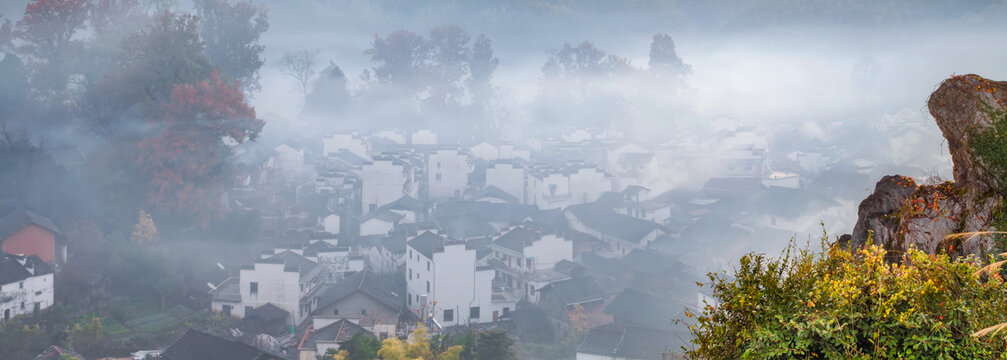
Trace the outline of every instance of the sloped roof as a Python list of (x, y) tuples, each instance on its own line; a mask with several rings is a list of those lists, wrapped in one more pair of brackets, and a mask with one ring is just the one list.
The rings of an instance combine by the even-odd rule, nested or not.
[(522, 253), (524, 248), (531, 245), (537, 240), (541, 239), (541, 234), (537, 231), (522, 227), (516, 227), (495, 240), (493, 243), (498, 246), (521, 253)]
[(86, 359), (84, 357), (74, 352), (67, 349), (64, 349), (54, 345), (51, 345), (41, 353), (34, 358), (34, 360), (60, 360), (65, 359), (64, 355), (68, 356), (72, 359), (82, 360)]
[(412, 247), (425, 256), (432, 259), (434, 253), (444, 251), (444, 244), (446, 240), (444, 237), (428, 231), (410, 240), (409, 240), (407, 244)]
[(659, 360), (666, 359), (665, 353), (679, 351), (673, 344), (677, 342), (675, 332), (633, 327), (623, 327), (605, 326), (590, 330), (578, 347), (576, 352), (615, 358), (650, 360)]
[(237, 341), (218, 337), (199, 331), (190, 329), (163, 352), (160, 357), (167, 360), (206, 360), (210, 359), (219, 360), (280, 360), (281, 357), (262, 351), (252, 346), (241, 343)]
[(391, 223), (395, 223), (403, 219), (405, 215), (397, 213), (387, 209), (379, 209), (369, 213), (361, 219), (361, 223), (374, 219), (380, 220)]
[(312, 330), (308, 337), (299, 347), (302, 348), (314, 348), (318, 342), (332, 342), (341, 343), (350, 339), (353, 335), (360, 334), (371, 337), (375, 337), (374, 334), (364, 328), (345, 319), (341, 319), (320, 329)]
[(556, 281), (547, 285), (539, 290), (544, 292), (548, 289), (554, 292), (566, 305), (570, 305), (587, 302), (602, 300), (605, 298), (605, 293), (592, 277), (581, 277), (564, 280)]
[(3, 239), (29, 225), (35, 225), (57, 234), (61, 233), (57, 226), (48, 218), (27, 210), (17, 210), (8, 214), (0, 219), (0, 239)]
[[(22, 281), (31, 277), (48, 274), (52, 272), (52, 268), (37, 256), (33, 255), (23, 258), (19, 256), (10, 255), (0, 260), (0, 285)], [(34, 276), (27, 268), (27, 266), (34, 267)], [(19, 259), (25, 259), (25, 266), (20, 263)]]
[(318, 264), (300, 255), (288, 250), (289, 251), (284, 251), (262, 260), (266, 260), (281, 261), (285, 266), (287, 268), (297, 269), (301, 276), (304, 276), (308, 274), (318, 266)]
[(250, 312), (245, 314), (246, 318), (256, 317), (263, 320), (267, 321), (286, 320), (289, 314), (290, 313), (270, 303), (267, 303), (254, 309)]
[(662, 255), (653, 251), (636, 249), (631, 252), (622, 259), (626, 267), (634, 271), (654, 275), (670, 275), (682, 272), (687, 268), (683, 263), (671, 257)]
[(497, 234), (497, 229), (492, 224), (474, 215), (466, 215), (455, 217), (440, 220), (440, 225), (448, 236), (455, 239), (466, 239), (480, 237), (487, 237)]
[(653, 329), (668, 329), (673, 323), (673, 317), (682, 310), (682, 306), (677, 305), (670, 300), (660, 298), (629, 288), (625, 288), (604, 308), (603, 312), (613, 316), (629, 325)]
[(400, 311), (405, 302), (404, 296), (405, 291), (391, 276), (378, 274), (365, 270), (356, 273), (326, 288), (319, 297), (318, 304), (319, 302), (318, 310), (341, 300), (354, 293), (359, 292), (392, 309)]
[(392, 202), (381, 207), (380, 209), (397, 210), (411, 211), (419, 213), (426, 212), (430, 207), (428, 203), (419, 200), (407, 195), (405, 195), (400, 198)]
[(638, 243), (643, 240), (646, 236), (656, 230), (663, 229), (661, 225), (650, 221), (620, 214), (598, 203), (588, 203), (569, 206), (566, 210), (576, 217), (580, 222), (587, 226), (597, 230), (603, 234), (631, 243)]
[(493, 185), (488, 186), (479, 190), (472, 192), (466, 197), (473, 200), (488, 197), (493, 198), (497, 198), (507, 202), (514, 203), (518, 203), (520, 202), (518, 198), (512, 195)]
[(558, 209), (552, 209), (548, 210), (541, 210), (533, 213), (530, 216), (532, 222), (546, 226), (558, 231), (569, 228), (569, 220), (564, 215), (562, 210)]

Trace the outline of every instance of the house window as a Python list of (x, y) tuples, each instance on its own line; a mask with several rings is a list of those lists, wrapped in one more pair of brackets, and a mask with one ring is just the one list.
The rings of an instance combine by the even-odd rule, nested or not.
[(407, 301), (409, 306), (413, 305), (412, 304), (412, 298), (411, 294), (407, 293)]
[(19, 282), (19, 289), (23, 289), (24, 287), (24, 282), (22, 281), (23, 282)]
[(413, 273), (411, 267), (409, 270), (409, 278), (411, 279), (413, 277)]
[(557, 185), (555, 184), (548, 184), (550, 196), (555, 196), (557, 189)]
[(505, 317), (509, 316), (510, 312), (510, 311), (509, 307), (504, 307), (503, 310), (503, 317)]
[(339, 315), (339, 309), (333, 309), (333, 315)]
[(431, 267), (431, 265), (430, 261), (427, 261), (427, 271), (430, 271)]
[(25, 309), (25, 302), (21, 302), (20, 305), (20, 309), (23, 310)]
[(447, 310), (444, 310), (444, 312), (443, 317), (445, 322), (449, 322), (454, 321), (453, 318), (454, 316), (452, 308)]
[(256, 282), (250, 282), (250, 293), (254, 295), (256, 295), (258, 292), (258, 283)]
[(479, 319), (480, 317), (480, 307), (476, 306), (478, 307), (472, 307), (470, 308), (470, 312), (469, 319)]
[(221, 311), (224, 315), (229, 316), (231, 316), (232, 306), (230, 305), (223, 305)]
[(361, 316), (366, 316), (367, 314), (367, 310), (365, 309), (360, 310)]
[(412, 258), (413, 256), (411, 249), (409, 251), (409, 258)]
[(442, 177), (440, 173), (436, 173), (435, 176), (436, 181), (441, 181)]
[(429, 294), (430, 290), (430, 283), (428, 280), (426, 283), (426, 290)]
[(244, 307), (245, 311), (245, 314), (246, 316), (253, 311), (254, 308), (251, 306), (246, 306)]

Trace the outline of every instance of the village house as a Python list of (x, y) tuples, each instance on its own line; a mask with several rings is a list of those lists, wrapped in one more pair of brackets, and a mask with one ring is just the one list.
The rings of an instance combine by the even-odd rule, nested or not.
[(489, 263), (495, 269), (494, 286), (499, 289), (506, 289), (515, 292), (521, 297), (533, 303), (537, 301), (539, 290), (550, 282), (567, 278), (565, 274), (555, 271), (554, 267), (561, 261), (573, 261), (573, 246), (572, 241), (552, 231), (541, 229), (534, 229), (527, 225), (511, 227), (495, 238), (488, 246), (492, 253)]
[(4, 321), (19, 315), (26, 314), (45, 309), (52, 305), (54, 301), (54, 285), (52, 268), (36, 255), (26, 256), (7, 255), (0, 260), (0, 312)]
[(660, 224), (618, 213), (598, 203), (589, 203), (570, 206), (566, 208), (564, 212), (573, 230), (586, 233), (599, 239), (606, 243), (615, 256), (624, 256), (635, 249), (644, 249), (652, 241), (666, 232)]
[[(573, 278), (555, 281), (550, 283), (538, 290), (539, 294), (536, 305), (548, 314), (553, 321), (566, 324), (570, 322), (570, 314), (579, 311), (586, 316), (589, 321), (603, 318), (601, 311), (607, 296), (594, 279), (588, 276)], [(589, 325), (595, 326), (600, 325), (600, 321)]]
[(30, 256), (35, 255), (47, 263), (62, 263), (66, 261), (67, 255), (67, 246), (63, 235), (52, 220), (28, 210), (16, 210), (0, 219), (0, 250), (4, 253)]
[(410, 134), (410, 144), (415, 145), (434, 145), (438, 144), (438, 137), (436, 133), (430, 130), (419, 130)]
[(679, 346), (684, 345), (680, 338), (680, 334), (669, 331), (665, 331), (633, 327), (606, 326), (591, 329), (577, 348), (576, 360), (662, 360), (671, 359), (673, 355), (681, 351)]
[(486, 183), (487, 187), (492, 186), (497, 188), (519, 200), (523, 204), (529, 203), (529, 197), (527, 193), (526, 178), (526, 171), (524, 167), (515, 163), (509, 162), (495, 162), (486, 169)]
[(298, 344), (298, 360), (315, 360), (324, 355), (330, 350), (338, 352), (341, 344), (357, 334), (374, 338), (374, 334), (357, 324), (349, 320), (341, 319), (334, 322), (328, 322), (323, 319), (313, 319), (314, 323), (307, 328)]
[(159, 359), (170, 360), (204, 360), (208, 359), (223, 360), (284, 360), (282, 356), (266, 352), (252, 346), (230, 339), (226, 339), (195, 330), (190, 329), (184, 335), (169, 346), (161, 353)]
[(368, 158), (367, 147), (365, 140), (354, 132), (338, 132), (322, 138), (322, 155), (327, 157), (342, 150), (347, 151), (361, 158)]
[(304, 167), (304, 160), (305, 151), (303, 145), (293, 142), (286, 142), (273, 148), (273, 152), (267, 161), (264, 167), (278, 171), (278, 178), (288, 182), (296, 181), (298, 176)]
[(467, 186), (468, 182), (468, 176), (472, 169), (466, 154), (462, 153), (455, 149), (441, 149), (428, 154), (426, 176), (427, 174), (427, 198), (433, 199), (460, 198)]
[(400, 324), (416, 319), (406, 307), (405, 292), (405, 284), (396, 279), (396, 275), (383, 275), (365, 270), (356, 273), (334, 284), (328, 285), (320, 293), (317, 299), (317, 308), (312, 314), (314, 327), (319, 329), (339, 320), (347, 320), (384, 339), (390, 336), (395, 336)]
[(444, 237), (432, 232), (425, 232), (407, 242), (406, 276), (407, 280), (406, 301), (407, 307), (424, 320), (428, 319), (437, 326), (444, 327), (456, 325), (494, 322), (516, 307), (517, 297), (494, 293), (492, 287), (494, 271), (491, 267), (478, 267), (476, 263), (476, 250), (468, 248), (463, 241), (450, 241)]
[(285, 322), (289, 325), (298, 325), (306, 318), (313, 308), (313, 298), (324, 279), (320, 275), (325, 268), (299, 254), (300, 250), (277, 250), (273, 256), (264, 255), (250, 266), (240, 268), (238, 278), (228, 278), (211, 292), (211, 307), (213, 311), (241, 318), (259, 307), (269, 304), (289, 313)]
[(417, 188), (414, 184), (414, 170), (413, 166), (395, 158), (389, 157), (380, 157), (371, 162), (362, 166), (361, 175), (361, 213), (366, 214), (399, 199), (405, 195), (416, 197)]

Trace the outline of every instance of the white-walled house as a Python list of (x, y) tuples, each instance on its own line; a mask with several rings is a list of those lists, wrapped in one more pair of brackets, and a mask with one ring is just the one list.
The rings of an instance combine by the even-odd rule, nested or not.
[(442, 327), (473, 323), (490, 323), (514, 310), (518, 299), (511, 297), (501, 297), (495, 300), (492, 285), (495, 272), (491, 267), (477, 267), (476, 250), (467, 248), (466, 243), (459, 241), (449, 241), (443, 236), (430, 232), (426, 232), (407, 242), (406, 274), (407, 278), (406, 306), (423, 319), (431, 318)]
[(501, 144), (498, 148), (498, 159), (520, 159), (526, 161), (531, 161), (531, 150), (519, 148), (513, 144)]
[(37, 256), (24, 256), (8, 255), (0, 261), (0, 308), (1, 320), (5, 321), (15, 316), (31, 313), (38, 310), (45, 309), (54, 304), (54, 288), (52, 268)]
[(340, 234), (341, 219), (341, 215), (334, 213), (330, 213), (323, 217), (319, 221), (324, 231), (331, 234)]
[(410, 186), (413, 180), (412, 167), (396, 159), (377, 159), (362, 166), (361, 175), (361, 213), (365, 214), (387, 204), (391, 203), (399, 199), (404, 195), (412, 195)]
[(528, 179), (528, 186), (531, 199), (531, 204), (536, 205), (542, 210), (556, 209), (563, 208), (571, 204), (570, 181), (569, 176), (561, 170), (548, 168), (539, 168), (530, 172)]
[(569, 184), (569, 190), (571, 197), (569, 205), (580, 204), (597, 201), (603, 193), (613, 191), (616, 184), (615, 177), (598, 168), (586, 167), (572, 167), (567, 169)]
[(526, 172), (523, 166), (508, 162), (497, 162), (486, 169), (486, 185), (495, 187), (518, 199), (523, 204), (527, 204), (529, 201), (526, 191)]
[(513, 290), (517, 295), (533, 303), (537, 302), (540, 289), (551, 282), (567, 278), (568, 277), (554, 270), (556, 264), (564, 260), (573, 261), (573, 241), (550, 231), (536, 229), (526, 226), (515, 226), (509, 228), (493, 240), (489, 247), (493, 252), (489, 262), (496, 272), (494, 282), (496, 287)]
[(321, 275), (323, 267), (291, 250), (287, 250), (274, 255), (258, 259), (250, 266), (240, 268), (238, 278), (228, 278), (211, 292), (211, 309), (216, 312), (241, 318), (254, 309), (269, 304), (288, 312), (287, 325), (300, 324), (312, 311), (314, 293), (322, 282)]
[(282, 178), (287, 181), (292, 181), (297, 179), (297, 175), (300, 174), (304, 166), (304, 151), (303, 147), (289, 143), (285, 143), (274, 147), (272, 154), (265, 164), (267, 168), (275, 169), (279, 171)]
[(647, 245), (661, 235), (665, 234), (665, 229), (659, 224), (646, 220), (618, 213), (597, 203), (590, 203), (569, 206), (563, 211), (570, 224), (571, 229), (589, 234), (607, 243), (610, 250), (614, 252), (614, 256), (624, 256), (636, 249), (645, 249)]
[(328, 156), (336, 153), (341, 150), (345, 150), (357, 156), (364, 158), (368, 158), (366, 143), (364, 139), (351, 132), (338, 132), (330, 135), (322, 139), (323, 145), (323, 156)]
[(427, 182), (428, 197), (432, 199), (460, 198), (467, 186), (468, 180), (468, 174), (472, 171), (471, 166), (468, 161), (468, 156), (454, 149), (438, 150), (428, 155), (426, 172)]
[(472, 157), (478, 159), (482, 159), (488, 161), (494, 161), (499, 159), (499, 149), (497, 146), (490, 144), (486, 142), (481, 142), (471, 147), (470, 147), (469, 151)]

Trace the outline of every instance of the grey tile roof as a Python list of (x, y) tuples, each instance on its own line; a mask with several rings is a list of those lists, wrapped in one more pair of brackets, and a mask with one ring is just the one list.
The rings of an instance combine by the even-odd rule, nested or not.
[(682, 310), (683, 306), (675, 304), (672, 300), (659, 298), (634, 289), (626, 288), (621, 292), (604, 308), (603, 312), (613, 316), (616, 320), (628, 325), (653, 329), (668, 329), (674, 324), (673, 318)]
[(296, 269), (302, 277), (307, 275), (318, 266), (318, 264), (300, 255), (288, 250), (264, 259), (257, 260), (262, 263), (263, 260), (276, 262), (277, 261), (285, 265), (285, 269)]
[(350, 339), (353, 335), (360, 334), (371, 337), (375, 337), (374, 334), (364, 328), (345, 319), (341, 319), (320, 329), (312, 330), (300, 348), (314, 348), (318, 342), (332, 342), (341, 343)]
[(434, 253), (443, 251), (446, 239), (444, 237), (428, 231), (408, 241), (407, 244), (428, 258), (432, 259)]
[(354, 293), (359, 292), (392, 309), (401, 312), (405, 302), (405, 289), (389, 275), (381, 275), (364, 270), (342, 280), (326, 288), (318, 298), (318, 309), (321, 309), (341, 300)]
[(61, 233), (57, 226), (48, 218), (27, 210), (17, 210), (8, 214), (0, 219), (0, 240), (14, 233), (31, 224), (36, 225), (57, 234)]
[(663, 354), (681, 351), (675, 345), (677, 341), (675, 332), (631, 327), (620, 327), (605, 326), (591, 329), (577, 348), (577, 352), (615, 358), (650, 360), (656, 360), (667, 359)]
[(190, 329), (163, 352), (160, 357), (167, 360), (206, 360), (210, 359), (219, 360), (279, 360), (281, 357), (267, 353), (256, 348), (236, 341), (215, 336), (199, 331)]
[(541, 235), (539, 232), (523, 227), (516, 227), (503, 235), (494, 241), (493, 244), (522, 254), (524, 248), (531, 245), (537, 240), (541, 239)]

